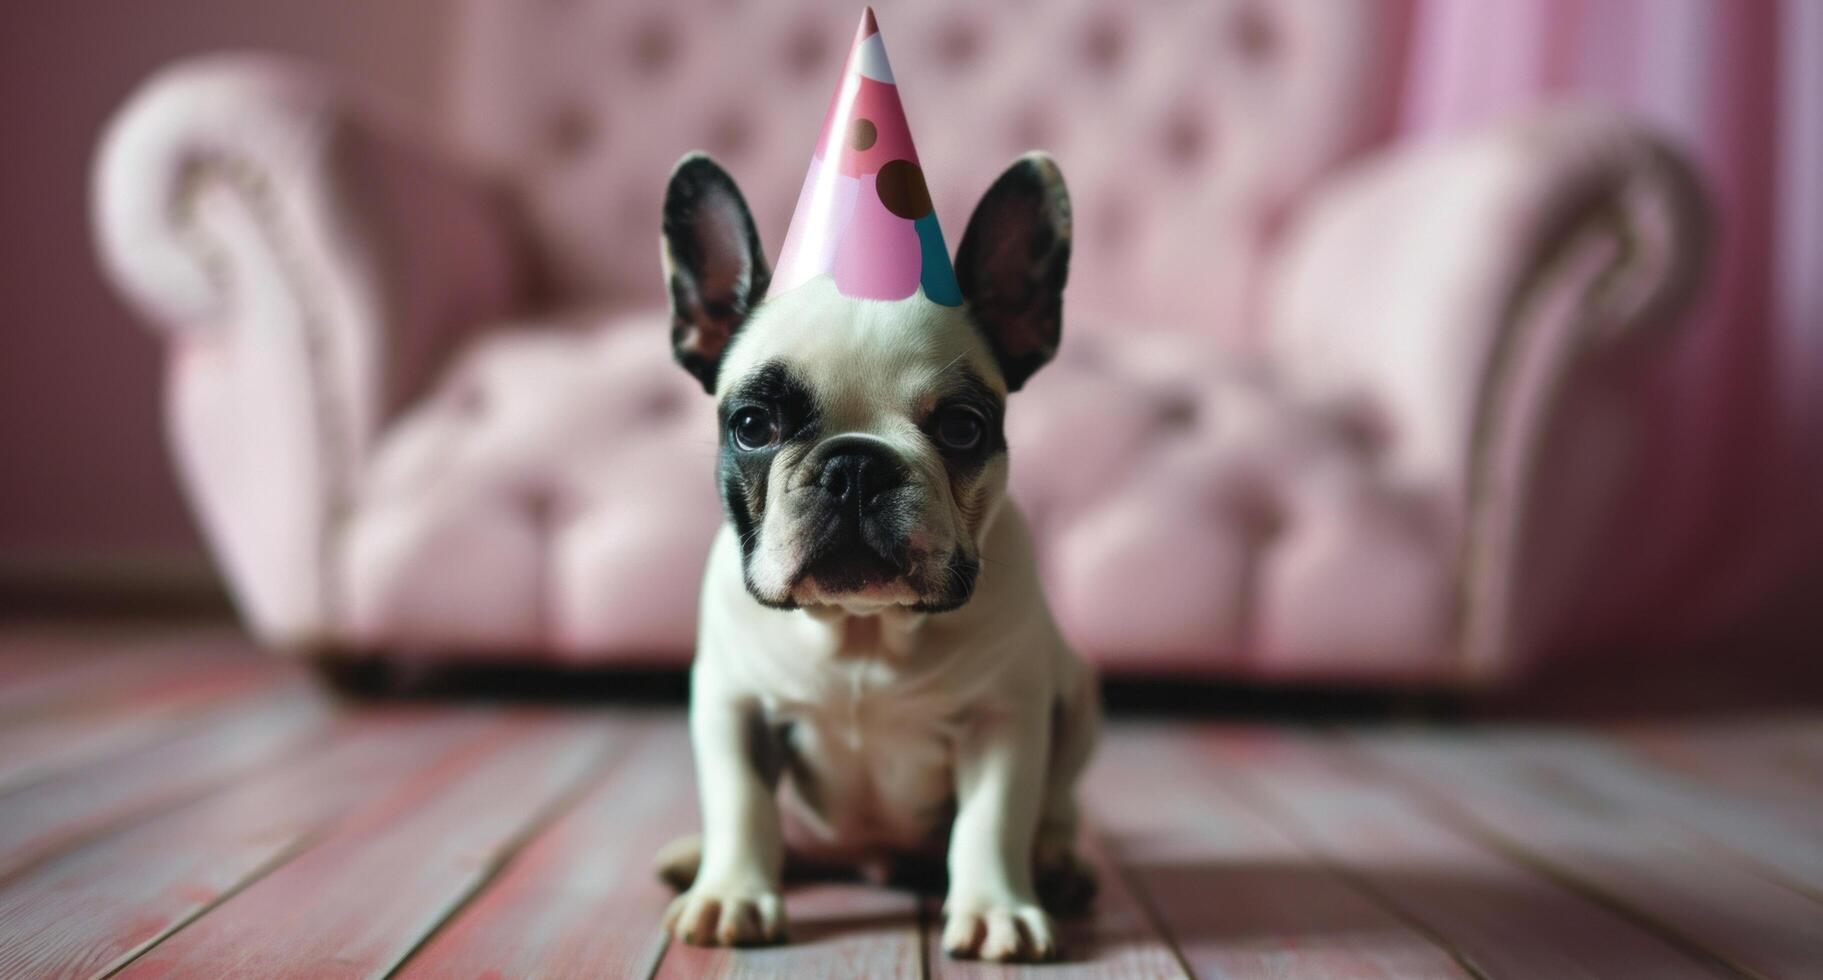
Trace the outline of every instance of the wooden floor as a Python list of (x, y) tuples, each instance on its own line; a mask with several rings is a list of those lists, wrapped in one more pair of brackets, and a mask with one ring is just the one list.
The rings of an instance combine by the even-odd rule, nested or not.
[[(931, 897), (851, 885), (806, 887), (789, 895), (794, 944), (764, 951), (707, 951), (670, 945), (655, 927), (668, 896), (648, 872), (654, 848), (696, 823), (682, 716), (673, 708), (409, 702), (349, 708), (321, 695), (309, 679), (220, 632), (117, 635), (17, 628), (0, 633), (0, 976), (400, 976), (416, 977), (973, 976), (1018, 973), (947, 960), (933, 945), (937, 907)], [(1298, 727), (1114, 720), (1088, 783), (1089, 849), (1104, 879), (1096, 913), (1066, 928), (1067, 962), (1033, 969), (1041, 977), (1823, 977), (1823, 714), (1747, 722), (1565, 728)]]

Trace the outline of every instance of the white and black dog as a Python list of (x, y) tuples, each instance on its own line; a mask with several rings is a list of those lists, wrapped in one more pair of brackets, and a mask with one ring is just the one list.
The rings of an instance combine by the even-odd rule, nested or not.
[(947, 853), (946, 951), (997, 960), (1051, 958), (1057, 947), (1047, 910), (1085, 903), (1095, 883), (1072, 850), (1078, 822), (1074, 787), (1091, 753), (1100, 715), (1095, 677), (1061, 639), (1040, 589), (1026, 523), (1005, 496), (1008, 462), (1003, 426), (1007, 398), (1055, 353), (1071, 239), (1069, 199), (1054, 161), (1037, 153), (1019, 159), (989, 188), (970, 221), (954, 263), (965, 305), (945, 308), (917, 294), (898, 302), (844, 298), (826, 276), (768, 298), (770, 270), (742, 195), (726, 172), (705, 155), (686, 156), (672, 174), (663, 209), (663, 247), (677, 360), (715, 397), (720, 421), (718, 478), (726, 519), (707, 559), (689, 720), (699, 782), (703, 833), (665, 848), (660, 872), (682, 890), (666, 914), (666, 928), (692, 944), (781, 942), (786, 932), (781, 886), (786, 867), (906, 862)]

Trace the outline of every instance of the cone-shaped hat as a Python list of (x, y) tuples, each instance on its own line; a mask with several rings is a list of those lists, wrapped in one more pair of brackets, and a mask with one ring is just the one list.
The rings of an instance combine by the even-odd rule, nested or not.
[(830, 274), (839, 293), (854, 298), (893, 300), (906, 298), (921, 290), (929, 300), (945, 306), (961, 305), (960, 292), (872, 9), (864, 13), (828, 112), (773, 276), (772, 293), (780, 294), (820, 275)]

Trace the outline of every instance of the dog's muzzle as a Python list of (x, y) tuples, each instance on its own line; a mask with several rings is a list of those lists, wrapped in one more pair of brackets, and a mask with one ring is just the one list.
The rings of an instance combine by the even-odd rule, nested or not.
[(825, 447), (814, 465), (814, 515), (806, 524), (812, 535), (802, 573), (828, 593), (852, 592), (909, 575), (912, 564), (908, 543), (911, 519), (905, 498), (910, 474), (904, 465), (888, 450), (868, 440), (835, 440)]

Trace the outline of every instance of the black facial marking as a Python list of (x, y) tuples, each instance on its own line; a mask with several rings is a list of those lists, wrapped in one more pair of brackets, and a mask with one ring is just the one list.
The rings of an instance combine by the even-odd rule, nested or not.
[[(954, 489), (963, 489), (996, 456), (1006, 451), (1004, 425), (1005, 401), (974, 372), (964, 369), (954, 374), (922, 423), (922, 427), (944, 459), (951, 476)], [(966, 406), (979, 413), (983, 421), (983, 434), (978, 444), (970, 449), (959, 451), (947, 448), (936, 436), (935, 427), (944, 410), (951, 405)]]
[[(921, 426), (944, 461), (950, 483), (950, 491), (970, 536), (977, 531), (982, 517), (980, 482), (984, 470), (993, 460), (1007, 452), (1004, 423), (1005, 399), (972, 371), (965, 368), (951, 374)], [(936, 613), (952, 611), (964, 605), (972, 595), (980, 569), (979, 558), (958, 546), (940, 572), (917, 584), (919, 594), (925, 598), (911, 608), (921, 612)], [(935, 427), (946, 407), (964, 405), (981, 415), (983, 434), (976, 446), (965, 450), (948, 449), (936, 436)]]
[(766, 363), (735, 385), (723, 400), (721, 416), (725, 436), (727, 425), (738, 408), (750, 405), (765, 408), (780, 418), (785, 443), (805, 435), (805, 429), (819, 423), (820, 411), (811, 390), (790, 366), (781, 361), (774, 360)]
[[(796, 608), (794, 602), (761, 595), (754, 587), (749, 570), (766, 506), (771, 468), (776, 457), (781, 451), (796, 451), (816, 442), (820, 428), (820, 410), (811, 391), (787, 364), (772, 360), (735, 385), (719, 406), (720, 445), (717, 471), (724, 510), (739, 538), (743, 569), (749, 592), (763, 605), (780, 609)], [(733, 419), (744, 407), (764, 408), (779, 421), (781, 438), (777, 444), (757, 450), (742, 450), (735, 442), (729, 429)]]
[(980, 567), (979, 559), (958, 549), (952, 555), (943, 574), (943, 581), (935, 583), (923, 583), (919, 591), (921, 595), (928, 597), (911, 607), (914, 611), (928, 613), (939, 613), (952, 611), (964, 605), (972, 595)]

